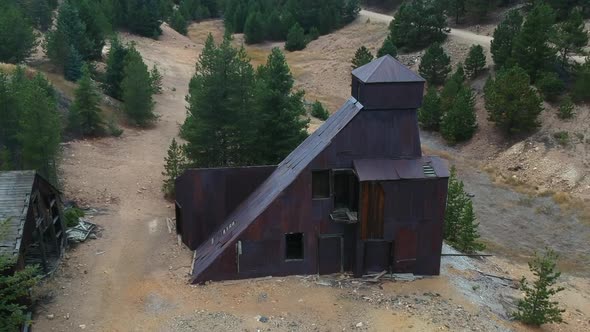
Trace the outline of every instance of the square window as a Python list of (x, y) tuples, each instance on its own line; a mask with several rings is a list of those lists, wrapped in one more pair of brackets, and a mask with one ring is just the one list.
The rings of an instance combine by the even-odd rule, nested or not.
[(286, 248), (285, 257), (286, 260), (304, 260), (304, 252), (303, 233), (289, 233), (285, 235), (285, 240), (286, 244), (285, 247)]
[(329, 198), (331, 194), (330, 181), (330, 170), (324, 170), (322, 171), (312, 171), (312, 198), (316, 199), (319, 198)]

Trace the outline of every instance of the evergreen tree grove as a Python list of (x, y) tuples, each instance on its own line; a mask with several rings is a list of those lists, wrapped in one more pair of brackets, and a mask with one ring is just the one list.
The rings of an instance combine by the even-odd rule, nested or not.
[(364, 65), (367, 64), (373, 60), (373, 55), (365, 46), (361, 46), (355, 53), (355, 55), (351, 62), (352, 62), (352, 69), (355, 69)]
[(143, 61), (138, 51), (132, 46), (128, 51), (125, 62), (124, 78), (121, 84), (124, 104), (124, 110), (129, 120), (133, 123), (139, 126), (144, 127), (150, 124), (156, 117), (153, 112), (154, 104), (152, 97), (153, 92), (153, 88), (151, 84), (151, 78), (147, 67)]
[(563, 322), (562, 314), (565, 310), (559, 308), (558, 302), (550, 300), (554, 295), (564, 290), (564, 287), (554, 287), (561, 274), (556, 268), (557, 253), (547, 248), (546, 251), (542, 256), (536, 254), (533, 260), (529, 263), (529, 267), (536, 278), (532, 286), (524, 276), (520, 282), (520, 289), (525, 293), (525, 297), (517, 302), (517, 311), (512, 314), (514, 318), (526, 324), (538, 326), (547, 323), (559, 323)]
[(252, 123), (254, 114), (253, 97), (254, 71), (244, 50), (232, 48), (231, 41), (227, 36), (218, 47), (210, 34), (207, 39), (203, 50), (196, 65), (196, 72), (189, 85), (187, 117), (181, 129), (181, 136), (187, 141), (186, 152), (191, 164), (197, 167), (212, 167), (246, 165), (252, 163), (252, 143), (255, 129)]
[(75, 92), (75, 100), (70, 109), (69, 122), (70, 130), (77, 132), (83, 135), (88, 135), (95, 136), (104, 133), (104, 121), (99, 107), (100, 101), (100, 96), (91, 78), (89, 69), (87, 65), (84, 65), (81, 78), (78, 82), (78, 86)]
[(559, 53), (562, 65), (567, 64), (567, 58), (570, 53), (581, 53), (583, 47), (587, 45), (588, 41), (588, 34), (585, 30), (583, 17), (579, 10), (573, 10), (566, 21), (559, 23), (551, 39), (552, 43), (555, 45)]
[(446, 54), (441, 45), (437, 43), (432, 45), (427, 49), (422, 58), (419, 67), (419, 73), (429, 84), (440, 85), (444, 83), (451, 70), (450, 61), (450, 57)]
[(418, 49), (434, 43), (443, 41), (446, 36), (442, 30), (446, 25), (446, 21), (443, 9), (438, 2), (427, 0), (414, 0), (402, 3), (390, 24), (390, 32), (389, 37), (394, 44), (399, 48), (407, 50)]

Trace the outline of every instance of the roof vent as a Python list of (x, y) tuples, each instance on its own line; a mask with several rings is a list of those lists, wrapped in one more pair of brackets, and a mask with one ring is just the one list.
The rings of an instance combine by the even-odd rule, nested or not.
[(427, 177), (437, 177), (437, 175), (433, 167), (429, 164), (424, 164), (423, 167), (424, 176)]

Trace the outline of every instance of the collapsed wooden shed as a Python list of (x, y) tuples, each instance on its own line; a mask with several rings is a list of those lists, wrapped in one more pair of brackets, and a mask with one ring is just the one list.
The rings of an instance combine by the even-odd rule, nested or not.
[(275, 275), (329, 273), (352, 271), (355, 275), (384, 270), (430, 275), (439, 274), (443, 224), (449, 173), (445, 162), (439, 158), (422, 156), (416, 112), (422, 102), (424, 80), (390, 56), (384, 56), (352, 72), (352, 97), (318, 129), (277, 166), (190, 170), (176, 180), (176, 207), (177, 229), (185, 244), (196, 251), (191, 281), (197, 283), (212, 280), (236, 279)]
[(62, 254), (66, 241), (65, 227), (62, 215), (62, 204), (60, 192), (46, 180), (34, 171), (9, 171), (0, 173), (0, 254), (15, 260), (13, 270), (20, 270), (26, 265), (39, 264), (43, 272), (49, 272), (55, 267)]

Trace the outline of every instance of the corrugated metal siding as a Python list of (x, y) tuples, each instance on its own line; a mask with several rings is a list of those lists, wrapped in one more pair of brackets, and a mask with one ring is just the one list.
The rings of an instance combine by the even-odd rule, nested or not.
[(176, 182), (176, 201), (181, 207), (181, 224), (183, 242), (193, 251), (200, 245), (224, 222), (226, 217), (232, 212), (261, 184), (268, 178), (276, 168), (276, 166), (260, 166), (256, 167), (221, 168), (205, 169), (189, 169)]

